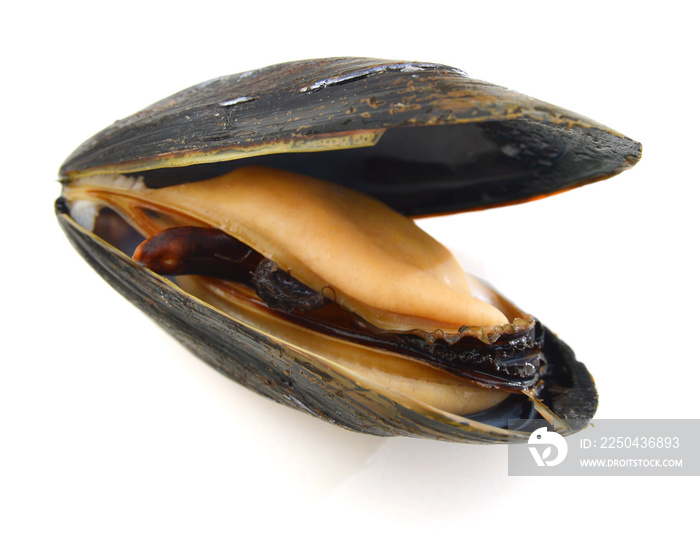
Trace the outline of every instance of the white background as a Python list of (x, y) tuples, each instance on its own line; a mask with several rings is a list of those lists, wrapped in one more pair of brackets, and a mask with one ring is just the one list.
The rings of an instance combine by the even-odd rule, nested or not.
[(506, 446), (471, 446), (402, 438), (385, 439), (351, 433), (263, 399), (220, 376), (184, 350), (103, 282), (73, 251), (55, 222), (52, 204), (61, 189), (55, 181), (58, 166), (78, 144), (108, 124), (182, 88), (210, 78), (295, 59), (347, 55), (439, 62), (591, 117), (645, 144), (640, 165), (614, 179), (528, 205), (424, 221), (424, 226), (516, 302), (539, 317), (571, 345), (596, 378), (601, 397), (599, 418), (697, 418), (698, 346), (698, 129), (697, 36), (690, 2), (441, 2), (386, 4), (378, 2), (131, 2), (14, 2), (2, 12), (2, 267), (4, 315), (0, 361), (0, 532), (233, 532), (256, 526), (282, 531), (339, 532), (446, 529), (458, 532), (557, 529), (570, 532), (598, 530), (617, 517), (627, 529), (675, 531), (683, 519), (695, 517), (697, 482), (689, 478), (508, 478)]

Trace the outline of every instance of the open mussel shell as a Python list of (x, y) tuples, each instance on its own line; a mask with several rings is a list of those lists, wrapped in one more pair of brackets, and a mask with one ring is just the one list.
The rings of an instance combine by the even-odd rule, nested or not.
[[(82, 178), (98, 176), (140, 176), (148, 188), (205, 180), (253, 163), (333, 181), (375, 197), (405, 215), (435, 214), (514, 203), (543, 196), (612, 176), (633, 165), (641, 156), (641, 145), (586, 118), (508, 90), (469, 78), (459, 70), (440, 65), (355, 58), (333, 58), (283, 64), (213, 80), (182, 91), (110, 126), (80, 146), (61, 167), (61, 181), (67, 186)], [(275, 400), (353, 430), (378, 435), (400, 435), (470, 442), (500, 442), (523, 437), (546, 421), (564, 435), (581, 429), (595, 414), (598, 396), (591, 376), (568, 347), (537, 321), (535, 330), (547, 363), (538, 383), (529, 388), (528, 395), (513, 394), (496, 407), (465, 417), (437, 409), (408, 396), (368, 386), (324, 354), (312, 354), (258, 327), (238, 320), (189, 294), (169, 280), (141, 266), (122, 251), (76, 222), (62, 197), (55, 203), (59, 222), (77, 251), (113, 286), (210, 365), (249, 388)], [(519, 430), (508, 432), (508, 420), (526, 420)]]

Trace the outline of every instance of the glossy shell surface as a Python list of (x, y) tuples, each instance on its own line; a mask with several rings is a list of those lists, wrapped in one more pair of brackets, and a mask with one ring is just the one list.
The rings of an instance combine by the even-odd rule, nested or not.
[[(470, 79), (459, 70), (439, 65), (341, 57), (290, 63), (212, 80), (173, 95), (107, 128), (79, 147), (61, 167), (61, 179), (67, 184), (81, 177), (95, 175), (139, 175), (152, 187), (209, 178), (243, 165), (254, 164), (282, 168), (338, 182), (379, 198), (406, 215), (424, 215), (513, 203), (560, 191), (612, 176), (637, 162), (642, 152), (639, 144), (586, 118), (494, 85)], [(380, 435), (399, 435), (471, 442), (500, 442), (508, 440), (507, 418), (543, 420), (532, 411), (506, 405), (474, 420), (438, 411), (402, 396), (367, 388), (317, 354), (309, 354), (238, 321), (191, 296), (166, 279), (149, 271), (75, 222), (61, 198), (55, 205), (60, 224), (77, 250), (114, 287), (210, 365), (249, 388), (275, 400), (353, 430)], [(565, 344), (543, 327), (547, 368), (536, 396), (556, 429), (564, 434), (579, 430), (595, 413), (598, 397), (591, 377)]]

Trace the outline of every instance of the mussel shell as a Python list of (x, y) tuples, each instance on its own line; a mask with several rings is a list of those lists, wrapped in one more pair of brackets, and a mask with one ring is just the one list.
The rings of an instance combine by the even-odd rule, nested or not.
[[(151, 188), (216, 176), (239, 166), (253, 164), (286, 169), (338, 182), (376, 197), (407, 215), (441, 213), (523, 201), (612, 176), (636, 163), (641, 154), (641, 145), (589, 119), (491, 84), (470, 79), (460, 71), (441, 65), (349, 58), (284, 63), (256, 71), (215, 79), (182, 91), (112, 125), (81, 145), (66, 161), (60, 171), (63, 183), (91, 174), (141, 174)], [(72, 220), (61, 198), (55, 206), (60, 223), (73, 245), (108, 282), (210, 365), (244, 385), (275, 400), (353, 430), (378, 435), (401, 435), (471, 442), (503, 442), (509, 434), (494, 427), (504, 427), (509, 419), (528, 419), (537, 424), (542, 422), (529, 402), (507, 403), (495, 410), (467, 419), (429, 409), (407, 398), (371, 391), (299, 350), (235, 320), (181, 290), (167, 280), (142, 267)], [(537, 396), (563, 425), (558, 430), (565, 434), (579, 430), (595, 415), (598, 397), (592, 377), (567, 346), (544, 327), (546, 370)], [(526, 439), (526, 426), (514, 435)]]
[(108, 127), (79, 147), (63, 164), (60, 173), (64, 180), (95, 173), (144, 174), (149, 185), (156, 186), (216, 176), (242, 165), (254, 164), (276, 167), (340, 183), (376, 197), (403, 214), (414, 215), (445, 213), (517, 202), (561, 191), (614, 175), (636, 163), (641, 154), (641, 145), (608, 128), (574, 113), (489, 83), (468, 78), (462, 71), (442, 65), (400, 62), (361, 58), (330, 58), (281, 64), (250, 72), (222, 77), (188, 88)]
[[(186, 293), (172, 283), (137, 264), (127, 256), (80, 226), (71, 219), (61, 199), (55, 204), (59, 222), (72, 244), (93, 268), (119, 292), (158, 323), (195, 354), (217, 370), (248, 388), (276, 401), (351, 430), (381, 436), (407, 436), (473, 443), (497, 443), (527, 439), (528, 433), (545, 423), (528, 402), (514, 401), (477, 417), (462, 418), (432, 410), (405, 397), (387, 396), (357, 384), (350, 378), (324, 365), (313, 357), (238, 321)], [(598, 399), (593, 380), (583, 364), (577, 362), (571, 349), (545, 328), (544, 352), (548, 362), (548, 371), (538, 396), (565, 425), (558, 430), (565, 435), (581, 430), (596, 412)], [(515, 432), (498, 431), (498, 427), (506, 428), (510, 419), (531, 420)]]

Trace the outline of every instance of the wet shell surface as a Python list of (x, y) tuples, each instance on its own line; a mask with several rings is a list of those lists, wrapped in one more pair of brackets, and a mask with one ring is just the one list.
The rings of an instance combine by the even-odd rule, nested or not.
[[(332, 58), (283, 64), (212, 80), (173, 95), (105, 129), (79, 147), (61, 167), (62, 195), (55, 204), (59, 222), (76, 249), (108, 282), (206, 362), (243, 385), (277, 401), (353, 430), (378, 435), (399, 435), (469, 442), (497, 442), (522, 438), (546, 421), (564, 435), (582, 429), (596, 412), (597, 394), (592, 378), (566, 344), (484, 282), (467, 275), (444, 247), (418, 229), (408, 216), (436, 214), (521, 202), (609, 177), (635, 164), (642, 152), (639, 144), (584, 117), (485, 82), (472, 80), (459, 70), (440, 65), (355, 58)], [(520, 420), (518, 429), (507, 429), (512, 420)]]

